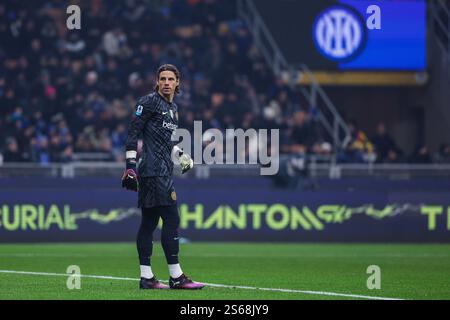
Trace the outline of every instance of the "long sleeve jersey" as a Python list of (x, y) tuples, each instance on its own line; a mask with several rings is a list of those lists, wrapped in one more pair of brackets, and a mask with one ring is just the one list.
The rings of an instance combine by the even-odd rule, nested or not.
[(171, 156), (172, 150), (176, 142), (171, 140), (171, 136), (178, 126), (178, 107), (174, 102), (170, 103), (157, 92), (154, 92), (138, 99), (133, 118), (130, 123), (126, 143), (126, 151), (137, 151), (137, 143), (141, 133), (143, 140), (143, 150), (141, 160), (138, 167), (138, 172), (141, 177), (171, 176), (173, 171), (173, 162)]

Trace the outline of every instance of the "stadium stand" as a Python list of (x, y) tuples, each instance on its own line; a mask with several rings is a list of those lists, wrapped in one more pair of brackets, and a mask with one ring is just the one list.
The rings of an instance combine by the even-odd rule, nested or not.
[(215, 0), (185, 0), (163, 1), (133, 0), (108, 2), (99, 0), (85, 2), (91, 8), (83, 17), (83, 28), (78, 31), (68, 31), (65, 25), (65, 2), (60, 0), (24, 2), (10, 0), (0, 4), (0, 32), (7, 45), (0, 47), (0, 135), (2, 139), (0, 153), (4, 162), (33, 162), (43, 164), (87, 160), (124, 161), (123, 147), (129, 118), (136, 99), (150, 91), (154, 84), (154, 70), (162, 63), (174, 63), (182, 70), (182, 94), (176, 100), (181, 109), (180, 127), (191, 129), (194, 120), (203, 120), (203, 130), (210, 128), (279, 128), (281, 132), (281, 153), (328, 155), (335, 152), (341, 162), (415, 162), (448, 161), (450, 148), (443, 146), (437, 155), (430, 156), (425, 146), (418, 146), (416, 153), (407, 158), (383, 128), (372, 141), (359, 129), (349, 137), (347, 148), (334, 151), (329, 139), (320, 128), (317, 109), (305, 103), (298, 91), (290, 88), (281, 79), (274, 77), (252, 40), (250, 33), (242, 21), (236, 18), (236, 4), (233, 0), (220, 2)]

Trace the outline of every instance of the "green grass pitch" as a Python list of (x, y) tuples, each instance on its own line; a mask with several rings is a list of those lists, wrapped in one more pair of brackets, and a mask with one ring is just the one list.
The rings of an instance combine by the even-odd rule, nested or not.
[[(131, 279), (117, 279), (81, 278), (81, 289), (69, 290), (66, 285), (67, 280), (66, 271), (69, 265), (79, 265), (82, 275), (111, 276), (121, 278), (139, 278), (136, 249), (134, 243), (97, 243), (83, 244), (0, 244), (0, 299), (196, 299), (350, 299), (360, 299), (350, 295), (407, 299), (450, 299), (450, 244), (310, 244), (190, 243), (181, 245), (180, 257), (183, 270), (195, 280), (212, 284), (250, 287), (246, 288), (208, 286), (198, 291), (164, 290), (138, 290), (138, 282)], [(160, 244), (155, 242), (152, 263), (153, 271), (160, 280), (168, 280), (168, 271)], [(381, 269), (381, 289), (367, 289), (367, 280), (370, 275), (366, 272), (369, 265), (378, 265)], [(12, 271), (55, 273), (50, 275), (17, 274)], [(257, 287), (287, 289), (292, 291), (253, 290)], [(313, 291), (308, 293), (299, 291)]]

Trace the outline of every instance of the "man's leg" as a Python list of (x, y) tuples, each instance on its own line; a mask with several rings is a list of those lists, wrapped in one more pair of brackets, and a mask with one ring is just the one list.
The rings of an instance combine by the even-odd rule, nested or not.
[(140, 288), (145, 289), (164, 289), (168, 286), (163, 285), (157, 281), (153, 274), (151, 267), (151, 258), (153, 250), (153, 233), (157, 226), (159, 221), (159, 217), (158, 211), (153, 208), (142, 208), (142, 213), (141, 224), (138, 233), (136, 242), (140, 265), (141, 277)]
[(200, 289), (204, 287), (203, 284), (193, 281), (184, 274), (180, 266), (178, 257), (179, 249), (179, 234), (178, 230), (180, 221), (177, 204), (175, 203), (170, 206), (160, 207), (160, 215), (163, 221), (163, 224), (161, 236), (161, 242), (169, 269), (170, 276), (169, 283), (170, 287), (174, 289)]
[[(157, 211), (150, 208), (142, 208), (142, 213), (141, 224), (137, 236), (137, 248), (139, 257), (139, 261), (141, 266), (151, 266), (150, 259), (152, 254), (153, 248), (153, 233), (157, 226), (160, 217)], [(150, 278), (153, 276), (152, 273)]]
[(179, 263), (178, 255), (179, 251), (179, 235), (178, 231), (180, 220), (178, 212), (177, 204), (176, 203), (170, 206), (160, 207), (160, 215), (163, 221), (162, 233), (161, 234), (161, 243), (165, 254), (166, 260), (169, 266), (169, 271), (171, 276), (176, 278), (181, 276), (182, 272)]

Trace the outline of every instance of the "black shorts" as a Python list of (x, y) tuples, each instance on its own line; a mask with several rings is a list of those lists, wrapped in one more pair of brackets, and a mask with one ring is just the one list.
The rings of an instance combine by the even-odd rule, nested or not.
[(148, 208), (160, 206), (171, 206), (176, 203), (176, 193), (174, 187), (173, 181), (171, 176), (162, 176), (160, 177), (149, 177), (139, 178), (138, 206), (140, 208)]

